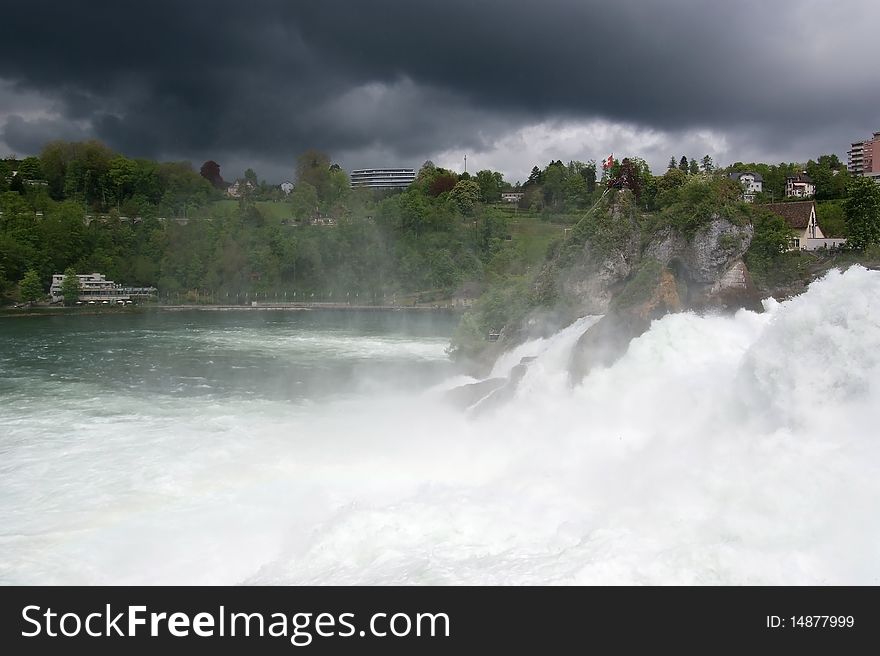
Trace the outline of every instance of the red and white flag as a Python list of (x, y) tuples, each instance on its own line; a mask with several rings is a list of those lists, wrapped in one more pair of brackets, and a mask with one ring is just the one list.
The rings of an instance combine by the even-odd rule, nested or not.
[(614, 164), (613, 153), (603, 162), (603, 169), (607, 170), (613, 167)]

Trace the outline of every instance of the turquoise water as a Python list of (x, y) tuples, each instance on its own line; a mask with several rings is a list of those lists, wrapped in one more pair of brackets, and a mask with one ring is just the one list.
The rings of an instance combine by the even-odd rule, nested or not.
[(445, 375), (451, 370), (445, 352), (456, 318), (450, 315), (395, 312), (289, 311), (191, 311), (117, 315), (0, 319), (0, 393), (5, 404), (45, 404), (47, 409), (67, 398), (89, 397), (108, 412), (126, 412), (119, 395), (125, 395), (125, 402), (148, 405), (166, 397), (204, 397), (216, 399), (268, 399), (298, 402), (354, 393), (364, 381), (380, 379), (389, 386), (407, 385), (414, 376), (429, 382)]

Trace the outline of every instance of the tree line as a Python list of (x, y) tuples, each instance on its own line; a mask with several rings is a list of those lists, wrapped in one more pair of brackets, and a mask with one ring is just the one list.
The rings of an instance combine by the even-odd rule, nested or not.
[[(511, 208), (500, 201), (503, 191), (516, 190), (523, 194), (518, 206), (528, 220), (574, 224), (611, 186), (630, 189), (642, 213), (668, 213), (694, 185), (688, 183), (710, 177), (718, 181), (716, 191), (736, 198), (739, 188), (727, 177), (731, 171), (754, 171), (763, 175), (768, 198), (783, 190), (786, 175), (805, 169), (817, 184), (821, 221), (862, 249), (880, 240), (879, 188), (863, 178), (852, 180), (835, 155), (824, 155), (803, 165), (736, 164), (718, 169), (707, 155), (695, 169), (685, 156), (657, 177), (638, 156), (606, 161), (599, 172), (595, 162), (550, 160), (542, 169), (535, 165), (525, 183), (512, 185), (498, 172), (457, 173), (425, 161), (412, 185), (402, 190), (350, 189), (348, 175), (324, 153), (313, 149), (300, 154), (291, 169), (295, 186), (290, 196), (260, 180), (251, 168), (238, 180), (239, 198), (229, 201), (219, 164), (209, 159), (197, 172), (191, 164), (128, 158), (95, 141), (48, 143), (38, 157), (0, 160), (0, 297), (29, 300), (47, 292), (52, 274), (70, 270), (101, 273), (130, 286), (157, 286), (162, 294), (180, 297), (277, 295), (375, 300), (398, 294), (421, 294), (423, 299), (446, 298), (465, 287), (477, 289), (500, 280), (522, 278), (529, 267), (522, 245), (511, 239)], [(773, 224), (775, 245), (785, 229)]]

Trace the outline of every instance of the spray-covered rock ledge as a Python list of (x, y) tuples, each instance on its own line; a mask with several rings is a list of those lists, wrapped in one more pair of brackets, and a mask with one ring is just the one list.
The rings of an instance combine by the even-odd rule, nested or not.
[[(608, 365), (624, 352), (631, 339), (646, 331), (651, 321), (668, 313), (688, 310), (703, 311), (735, 311), (741, 308), (760, 309), (760, 294), (753, 284), (744, 257), (756, 232), (753, 222), (754, 209), (738, 201), (734, 190), (709, 180), (660, 214), (641, 215), (634, 195), (630, 190), (611, 191), (575, 225), (569, 234), (548, 253), (547, 261), (527, 292), (530, 298), (524, 311), (513, 315), (501, 330), (498, 341), (470, 349), (476, 360), (490, 361), (501, 352), (529, 338), (547, 334), (583, 315), (604, 315), (584, 332), (572, 354), (571, 371), (576, 380), (596, 365)], [(468, 351), (460, 329), (456, 347)]]

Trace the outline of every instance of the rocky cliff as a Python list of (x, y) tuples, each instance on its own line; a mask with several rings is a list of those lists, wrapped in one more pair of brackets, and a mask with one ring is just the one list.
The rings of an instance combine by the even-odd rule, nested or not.
[(602, 313), (603, 318), (584, 333), (574, 351), (571, 369), (574, 378), (579, 379), (594, 366), (610, 364), (625, 351), (630, 341), (647, 330), (651, 321), (671, 312), (687, 311), (734, 311), (740, 308), (760, 309), (760, 298), (751, 281), (743, 256), (751, 244), (754, 227), (747, 221), (737, 221), (716, 212), (700, 218), (689, 231), (676, 226), (647, 223), (639, 214), (629, 191), (622, 191), (611, 196), (607, 205), (598, 209), (596, 217), (587, 217), (573, 230), (571, 238), (547, 264), (537, 282), (536, 288), (551, 290), (556, 304), (566, 307), (571, 317)]
[[(652, 321), (670, 313), (685, 311), (733, 312), (741, 308), (761, 309), (761, 296), (752, 283), (744, 258), (755, 234), (749, 209), (733, 198), (712, 198), (682, 203), (666, 212), (643, 217), (630, 190), (609, 193), (606, 200), (580, 220), (550, 255), (533, 285), (531, 311), (504, 326), (499, 341), (488, 344), (482, 355), (484, 364), (527, 339), (548, 335), (584, 315), (603, 315), (578, 338), (569, 367), (573, 382), (579, 380), (594, 367), (610, 365), (625, 352), (632, 340), (647, 330)], [(526, 358), (507, 378), (490, 379), (449, 392), (449, 401), (472, 412), (485, 412), (513, 395), (529, 364)]]

